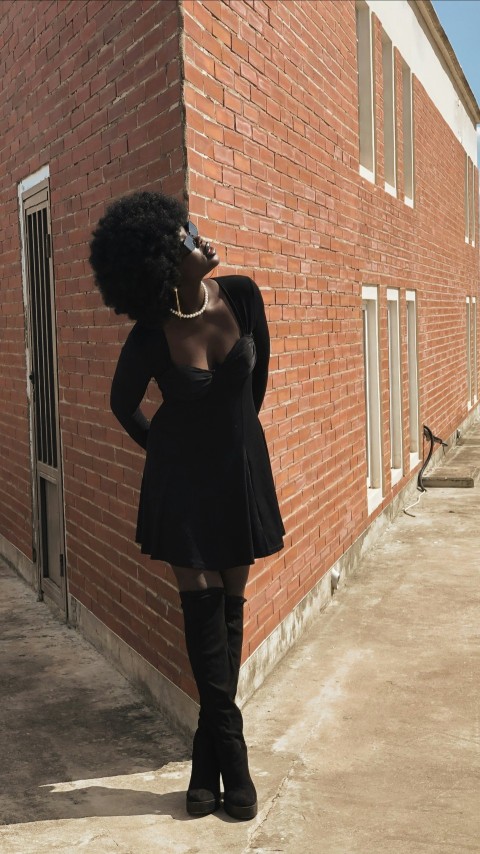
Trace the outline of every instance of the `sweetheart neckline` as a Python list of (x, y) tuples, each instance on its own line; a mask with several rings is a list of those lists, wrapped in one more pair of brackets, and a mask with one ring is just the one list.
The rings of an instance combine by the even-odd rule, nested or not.
[(216, 368), (210, 369), (206, 368), (206, 369), (190, 365), (181, 365), (177, 364), (170, 358), (171, 367), (177, 370), (188, 370), (213, 375), (217, 371), (223, 367), (239, 343), (246, 338), (253, 338), (252, 333), (245, 333), (236, 340), (230, 349), (222, 362), (218, 364)]

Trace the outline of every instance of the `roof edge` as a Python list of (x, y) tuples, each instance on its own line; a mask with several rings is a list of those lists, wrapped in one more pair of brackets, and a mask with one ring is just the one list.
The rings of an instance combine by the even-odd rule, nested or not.
[(431, 0), (408, 0), (418, 11), (425, 23), (452, 74), (469, 112), (471, 116), (476, 124), (480, 124), (480, 107), (460, 65), (459, 61), (435, 11), (434, 7)]

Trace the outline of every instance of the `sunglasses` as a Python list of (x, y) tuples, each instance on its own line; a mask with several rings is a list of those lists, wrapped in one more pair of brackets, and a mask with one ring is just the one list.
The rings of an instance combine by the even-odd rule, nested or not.
[(181, 244), (183, 252), (186, 255), (190, 254), (197, 246), (197, 240), (199, 233), (197, 227), (189, 220), (184, 227), (187, 232), (187, 236), (183, 239)]

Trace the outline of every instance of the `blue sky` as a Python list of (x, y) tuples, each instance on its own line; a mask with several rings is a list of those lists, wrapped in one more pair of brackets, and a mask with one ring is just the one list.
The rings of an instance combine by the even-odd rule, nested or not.
[(479, 103), (480, 103), (480, 73), (479, 50), (480, 22), (480, 0), (432, 0), (434, 8), (454, 50), (467, 80)]
[[(479, 47), (480, 25), (480, 0), (432, 0), (433, 5), (442, 26), (455, 52), (467, 80), (479, 104), (480, 104), (480, 52)], [(480, 164), (480, 135), (478, 135), (477, 158)]]

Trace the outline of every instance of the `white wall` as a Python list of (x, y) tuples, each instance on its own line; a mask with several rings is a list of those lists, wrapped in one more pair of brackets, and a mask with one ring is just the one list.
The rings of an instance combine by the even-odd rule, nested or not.
[(446, 122), (450, 127), (474, 163), (477, 163), (477, 139), (476, 128), (461, 100), (446, 66), (439, 57), (433, 44), (429, 39), (416, 16), (412, 7), (408, 0), (367, 0), (368, 4), (380, 21), (386, 33), (420, 82)]

